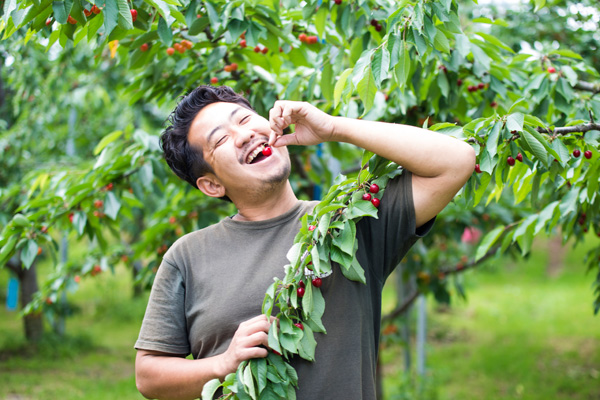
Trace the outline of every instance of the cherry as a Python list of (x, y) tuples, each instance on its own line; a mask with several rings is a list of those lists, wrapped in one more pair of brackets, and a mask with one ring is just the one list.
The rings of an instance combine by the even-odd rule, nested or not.
[(299, 287), (304, 288), (305, 288), (305, 284), (304, 281), (299, 281)]
[(49, 17), (46, 21), (46, 26), (47, 26), (51, 25), (52, 21), (51, 17), (50, 19)]
[(370, 201), (372, 197), (371, 196), (369, 193), (365, 193), (364, 195), (363, 193), (362, 199), (366, 201)]
[(380, 200), (377, 198), (373, 198), (371, 201), (372, 204), (377, 208), (378, 208), (380, 204)]
[(140, 47), (140, 51), (144, 52), (148, 50), (149, 46), (147, 43), (143, 43)]
[(258, 45), (254, 48), (254, 52), (256, 53), (259, 53), (261, 50), (259, 46)]
[(378, 23), (378, 21), (376, 19), (372, 19), (370, 22), (370, 23), (374, 28)]
[(174, 54), (175, 50), (173, 47), (170, 47), (166, 49), (166, 51), (167, 55), (172, 56)]
[(106, 188), (106, 190), (110, 191), (112, 190), (114, 186), (113, 183), (108, 183), (105, 188)]
[(272, 148), (270, 146), (266, 146), (262, 151), (262, 154), (266, 157), (268, 157), (272, 155)]
[(95, 14), (99, 14), (101, 11), (102, 10), (95, 5), (93, 5), (91, 11)]
[(136, 9), (131, 9), (130, 12), (131, 12), (132, 22), (135, 22), (137, 18), (138, 13)]
[(477, 85), (477, 89), (483, 89), (485, 88), (485, 84), (481, 82)]
[(342, 4), (342, 0), (334, 0), (334, 2), (336, 5), (340, 5)]
[(224, 71), (227, 72), (231, 72), (232, 70), (231, 65), (225, 65), (224, 67)]
[(492, 101), (490, 104), (490, 105), (492, 108), (496, 108), (498, 104), (497, 103), (496, 101)]
[(41, 232), (43, 233), (47, 233), (48, 231), (48, 227), (46, 226), (42, 226), (41, 228)]
[(518, 153), (517, 157), (515, 158), (520, 162), (524, 161), (523, 160), (523, 157), (521, 153)]
[(297, 292), (297, 296), (301, 298), (304, 296), (305, 292), (305, 288), (301, 287), (298, 287)]
[(578, 149), (575, 149), (572, 154), (574, 154), (572, 155), (576, 158), (580, 157), (581, 153), (582, 152)]
[(191, 41), (187, 40), (182, 40), (181, 43), (186, 49), (191, 49), (193, 47), (193, 43)]
[(317, 36), (308, 36), (307, 39), (307, 43), (310, 44), (315, 44), (319, 41), (318, 40)]
[(175, 224), (176, 222), (176, 218), (175, 216), (171, 216), (169, 219), (169, 223), (171, 224)]
[(587, 159), (591, 159), (592, 157), (592, 152), (590, 150), (586, 150), (584, 153), (584, 157)]
[(94, 206), (97, 208), (101, 208), (103, 205), (103, 201), (101, 200), (95, 200), (94, 202)]
[(379, 32), (383, 29), (383, 26), (382, 25), (378, 23), (375, 27), (375, 29), (378, 33)]
[(175, 43), (173, 46), (173, 48), (177, 51), (182, 54), (185, 52), (185, 48), (179, 43)]
[(313, 286), (318, 288), (322, 286), (322, 279), (319, 277), (317, 277), (312, 280), (312, 284)]
[(218, 78), (216, 77), (212, 77), (210, 80), (211, 83), (214, 84), (218, 83)]
[(457, 86), (461, 86), (463, 84), (463, 80), (461, 79), (457, 79), (456, 84), (457, 82)]
[(447, 67), (445, 65), (441, 65), (437, 68), (440, 70), (444, 72), (445, 74), (447, 71)]
[(308, 228), (309, 231), (314, 231), (316, 227), (315, 225), (309, 225)]
[(246, 40), (244, 39), (240, 41), (240, 47), (242, 48), (246, 48), (247, 46)]
[(507, 161), (508, 165), (510, 166), (514, 166), (515, 164), (515, 160), (512, 156), (508, 156)]
[(293, 324), (295, 325), (293, 326), (295, 326), (300, 329), (303, 330), (304, 328), (302, 323), (298, 322)]
[(476, 164), (475, 167), (475, 171), (476, 173), (480, 173), (482, 172), (480, 168), (480, 164)]
[(74, 213), (69, 213), (68, 217), (70, 222), (73, 223), (74, 215)]
[(77, 275), (74, 277), (74, 281), (77, 283), (79, 283), (81, 279), (79, 275)]
[(74, 25), (78, 23), (77, 22), (70, 14), (67, 19), (67, 22)]
[(266, 54), (268, 52), (268, 48), (267, 47), (263, 47), (263, 49), (261, 51), (262, 54)]
[(369, 191), (372, 193), (378, 193), (379, 191), (379, 186), (376, 184), (371, 184), (369, 188)]
[(86, 17), (90, 17), (92, 15), (92, 11), (90, 10), (84, 9), (83, 12)]
[(282, 354), (277, 351), (272, 349), (272, 352), (277, 355), (280, 356), (282, 356), (280, 355)]
[(301, 33), (300, 35), (299, 33), (298, 39), (302, 42), (306, 42), (307, 40), (307, 35), (305, 33)]
[(547, 71), (550, 73), (555, 73), (556, 71), (555, 67), (551, 66), (549, 67), (548, 67)]
[(238, 68), (238, 64), (236, 63), (232, 63), (233, 64), (230, 64), (231, 69), (232, 67), (232, 71), (236, 71)]
[(37, 254), (37, 255), (41, 255), (42, 253), (42, 247), (38, 247)]

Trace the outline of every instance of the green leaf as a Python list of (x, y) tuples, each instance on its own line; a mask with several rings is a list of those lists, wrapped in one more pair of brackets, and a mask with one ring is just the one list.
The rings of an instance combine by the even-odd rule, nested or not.
[(2, 266), (8, 259), (11, 255), (16, 245), (18, 240), (18, 236), (14, 235), (12, 235), (5, 244), (0, 251), (0, 266)]
[(328, 101), (332, 101), (334, 97), (333, 74), (332, 66), (331, 63), (327, 63), (323, 68), (321, 75), (321, 91), (323, 95)]
[(364, 284), (366, 283), (365, 275), (364, 274), (364, 270), (355, 257), (350, 264), (348, 268), (341, 268), (343, 275), (348, 279), (354, 281), (360, 282)]
[(476, 261), (482, 258), (488, 251), (491, 247), (498, 239), (504, 231), (504, 226), (499, 226), (494, 229), (485, 235), (477, 249), (475, 259)]
[(204, 16), (202, 17), (194, 20), (194, 21), (191, 25), (188, 32), (190, 36), (195, 36), (199, 34), (204, 31), (204, 29), (208, 26), (209, 22), (209, 18)]
[(109, 134), (102, 138), (102, 139), (95, 148), (93, 153), (94, 155), (98, 155), (107, 145), (113, 142), (120, 137), (123, 133), (123, 131), (119, 130), (120, 131), (115, 131)]
[(434, 40), (434, 47), (439, 51), (445, 53), (449, 53), (450, 49), (449, 41), (442, 31), (438, 29), (435, 35)]
[(485, 41), (503, 49), (513, 54), (514, 54), (514, 52), (512, 48), (503, 43), (498, 39), (494, 36), (481, 32), (476, 32), (476, 34), (482, 37)]
[(531, 134), (527, 129), (522, 132), (521, 136), (527, 143), (527, 144), (536, 158), (538, 158), (544, 165), (548, 166), (548, 153), (543, 145)]
[(347, 83), (348, 78), (350, 74), (351, 74), (353, 70), (352, 68), (347, 68), (349, 69), (344, 70), (338, 79), (338, 80), (335, 85), (334, 92), (334, 104), (336, 108), (338, 106), (343, 91)]
[(449, 91), (449, 84), (445, 73), (442, 72), (437, 75), (437, 82), (438, 86), (440, 89), (440, 91), (444, 97), (448, 97)]
[(372, 63), (372, 67), (373, 75), (375, 79), (376, 86), (380, 87), (383, 80), (387, 78), (390, 64), (390, 55), (386, 47), (379, 47), (376, 51), (373, 57)]
[(173, 39), (173, 34), (171, 29), (167, 24), (165, 20), (161, 17), (159, 17), (159, 19), (157, 29), (158, 35), (164, 45), (170, 47), (172, 43)]
[(516, 112), (518, 113), (513, 113), (508, 115), (506, 119), (506, 126), (509, 131), (514, 131), (521, 132), (523, 129), (524, 119), (524, 115), (521, 113)]
[(64, 1), (54, 1), (52, 4), (53, 11), (55, 19), (61, 24), (66, 24), (69, 15), (73, 4), (73, 0), (68, 0)]
[(583, 60), (582, 56), (575, 52), (571, 50), (567, 49), (561, 49), (559, 50), (553, 50), (548, 53), (551, 54), (555, 54), (566, 57), (573, 58), (580, 60)]
[(25, 245), (21, 251), (21, 261), (26, 269), (29, 269), (37, 255), (38, 250), (39, 246), (33, 239), (28, 239)]
[(315, 16), (315, 27), (317, 31), (317, 33), (319, 37), (323, 37), (324, 36), (325, 28), (326, 23), (329, 12), (328, 11), (328, 7), (322, 6), (324, 7), (320, 7)]
[(411, 68), (411, 64), (410, 53), (405, 42), (403, 44), (399, 61), (394, 70), (397, 83), (401, 88), (405, 85), (410, 75)]
[(375, 96), (377, 89), (374, 78), (372, 72), (370, 65), (366, 70), (362, 79), (357, 86), (357, 91), (360, 98), (364, 104), (364, 109), (363, 114), (370, 110), (373, 105)]
[[(497, 153), (498, 141), (500, 137), (500, 132), (502, 125), (501, 121), (497, 121), (490, 130), (490, 132), (488, 135), (485, 148), (488, 154), (491, 160)], [(492, 171), (487, 171), (490, 173)]]
[(308, 325), (304, 325), (304, 333), (298, 347), (299, 355), (303, 358), (310, 361), (314, 361), (315, 350), (317, 343), (315, 339), (314, 340), (314, 335), (312, 329)]
[(121, 202), (117, 198), (113, 192), (107, 192), (106, 199), (104, 205), (104, 211), (107, 216), (113, 220), (116, 220), (117, 215), (121, 207)]
[(219, 379), (213, 379), (206, 383), (203, 387), (202, 391), (201, 396), (203, 400), (212, 400), (217, 390), (221, 385), (221, 383)]

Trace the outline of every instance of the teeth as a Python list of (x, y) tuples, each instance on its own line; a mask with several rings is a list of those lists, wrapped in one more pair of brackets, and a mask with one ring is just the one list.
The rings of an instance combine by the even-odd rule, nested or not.
[(261, 153), (265, 146), (265, 144), (261, 144), (251, 153), (248, 156), (246, 161), (248, 164), (252, 162), (259, 153)]

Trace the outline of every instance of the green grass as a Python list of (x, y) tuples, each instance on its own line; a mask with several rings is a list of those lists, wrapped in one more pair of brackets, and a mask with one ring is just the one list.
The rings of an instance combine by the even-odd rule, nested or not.
[[(402, 371), (402, 349), (398, 346), (387, 347), (382, 353), (384, 363), (386, 400), (501, 400), (505, 399), (582, 400), (600, 399), (600, 319), (592, 314), (592, 277), (585, 274), (580, 255), (584, 252), (582, 247), (566, 252), (564, 267), (553, 277), (546, 272), (548, 241), (539, 241), (530, 259), (516, 263), (509, 260), (464, 274), (468, 303), (453, 297), (452, 308), (440, 308), (430, 300), (428, 313), (427, 374), (418, 385), (414, 383), (413, 374)], [(22, 335), (22, 323), (16, 314), (0, 309), (0, 399), (20, 400), (39, 399), (142, 399), (135, 386), (134, 371), (135, 343), (148, 296), (132, 300), (131, 278), (125, 268), (117, 267), (115, 275), (104, 273), (97, 277), (84, 279), (79, 290), (69, 295), (69, 301), (78, 305), (80, 311), (67, 321), (67, 336), (62, 338), (50, 335), (37, 347), (28, 346)], [(0, 271), (0, 295), (4, 294), (8, 272)], [(585, 246), (598, 246), (598, 238), (590, 238)], [(41, 277), (49, 267), (44, 266), (40, 272)]]
[[(566, 252), (563, 266), (557, 273), (549, 274), (547, 270), (550, 241), (540, 241), (529, 259), (515, 263), (509, 260), (466, 274), (468, 302), (456, 301), (448, 310), (429, 301), (428, 320), (427, 375), (421, 383), (429, 392), (425, 395), (406, 398), (449, 400), (509, 399), (548, 400), (583, 400), (600, 399), (600, 318), (593, 316), (592, 275), (586, 275), (581, 255), (587, 247), (598, 246), (598, 239), (590, 237), (585, 245)], [(399, 365), (403, 355), (398, 348), (387, 348), (382, 355), (386, 372), (385, 387), (388, 399), (404, 398), (401, 394), (418, 386), (399, 383), (415, 373), (406, 374)]]

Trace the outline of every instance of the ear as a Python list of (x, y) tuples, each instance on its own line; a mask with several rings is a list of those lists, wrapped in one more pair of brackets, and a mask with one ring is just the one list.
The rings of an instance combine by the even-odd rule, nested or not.
[(196, 182), (198, 189), (208, 196), (217, 198), (225, 196), (225, 188), (216, 177), (212, 174), (208, 174), (198, 178)]

